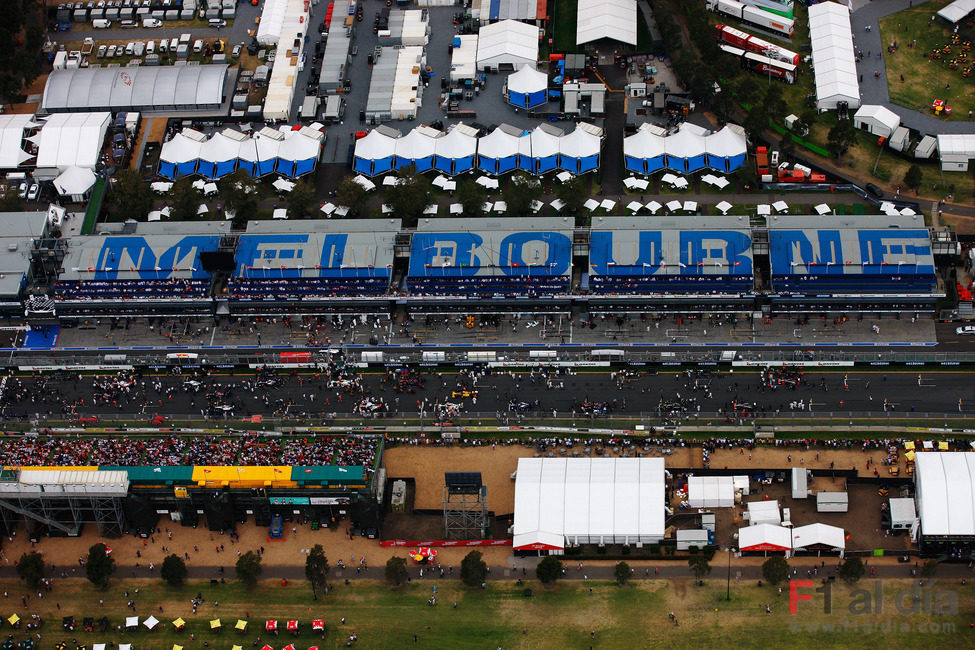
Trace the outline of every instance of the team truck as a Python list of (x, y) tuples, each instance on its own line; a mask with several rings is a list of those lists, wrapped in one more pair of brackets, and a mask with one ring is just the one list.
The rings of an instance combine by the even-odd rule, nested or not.
[(706, 9), (735, 18), (744, 22), (785, 37), (791, 38), (794, 31), (794, 25), (793, 20), (764, 10), (749, 6), (735, 0), (706, 0)]
[(801, 59), (799, 54), (738, 29), (720, 24), (715, 27), (718, 40), (757, 54), (776, 60), (795, 65), (799, 65)]

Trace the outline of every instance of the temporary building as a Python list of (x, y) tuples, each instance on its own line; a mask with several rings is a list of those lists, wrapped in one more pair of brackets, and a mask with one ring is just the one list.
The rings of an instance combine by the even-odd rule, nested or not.
[[(269, 0), (265, 5), (261, 21), (258, 26), (258, 40), (276, 46), (275, 61), (268, 80), (263, 109), (264, 119), (275, 120), (288, 119), (295, 94), (299, 71), (299, 62), (302, 58), (308, 30), (309, 4), (306, 0)], [(272, 12), (272, 21), (270, 25), (265, 24), (263, 18), (268, 12)], [(272, 5), (269, 11), (268, 4)]]
[(83, 202), (85, 198), (97, 180), (94, 172), (91, 168), (85, 167), (69, 167), (54, 180), (53, 183), (60, 196), (67, 197), (74, 202)]
[(23, 149), (23, 141), (27, 130), (38, 126), (29, 115), (17, 114), (0, 115), (0, 169), (15, 169), (33, 156)]
[(477, 149), (477, 129), (459, 122), (451, 128), (445, 135), (435, 140), (435, 169), (451, 175), (458, 174), (473, 168)]
[(559, 168), (576, 174), (580, 174), (599, 169), (599, 162), (601, 143), (602, 138), (580, 124), (570, 133), (559, 138)]
[(260, 177), (273, 172), (276, 166), (279, 150), (284, 140), (284, 133), (271, 127), (264, 127), (240, 146), (238, 167), (245, 170), (253, 177)]
[(558, 168), (558, 164), (562, 133), (559, 129), (542, 124), (523, 137), (521, 142), (529, 144), (529, 153), (522, 156), (520, 163), (521, 168), (536, 174), (541, 174)]
[(861, 105), (854, 115), (854, 126), (875, 135), (889, 138), (900, 125), (900, 116), (884, 106), (878, 105)]
[[(469, 5), (472, 16), (482, 24), (498, 20), (511, 19), (531, 21), (537, 20), (541, 21), (547, 19), (547, 8), (545, 0), (474, 0)], [(419, 5), (428, 4), (432, 5), (453, 4), (452, 0), (420, 0)]]
[(849, 504), (848, 492), (819, 491), (816, 495), (817, 512), (848, 512)]
[(937, 146), (943, 170), (948, 171), (967, 171), (969, 159), (975, 158), (975, 134), (938, 134), (937, 139)]
[(747, 141), (744, 133), (730, 125), (727, 125), (720, 130), (705, 137), (705, 146), (707, 154), (708, 166), (712, 169), (726, 173), (733, 172), (745, 164), (747, 152)]
[(514, 20), (503, 20), (496, 23), (481, 26), (478, 37), (477, 62), (477, 70), (494, 69), (503, 69), (517, 70), (527, 65), (536, 65), (538, 56), (539, 28)]
[(668, 169), (680, 172), (692, 172), (705, 167), (707, 163), (706, 146), (705, 138), (687, 129), (682, 127), (677, 133), (666, 138), (665, 143), (666, 160)]
[(199, 161), (197, 173), (206, 178), (213, 179), (220, 178), (233, 172), (236, 167), (241, 146), (240, 140), (229, 136), (221, 132), (213, 135), (201, 145), (199, 153)]
[(845, 531), (841, 528), (821, 523), (815, 523), (803, 526), (792, 528), (792, 547), (794, 552), (808, 552), (817, 551), (838, 552), (841, 558), (845, 552)]
[(353, 167), (356, 172), (370, 176), (375, 176), (389, 171), (393, 168), (396, 144), (396, 140), (401, 137), (397, 131), (386, 127), (379, 127), (369, 132), (366, 136), (356, 141)]
[(777, 526), (781, 523), (781, 516), (777, 499), (776, 500), (761, 501), (748, 502), (747, 506), (749, 526), (755, 526), (765, 524), (769, 524)]
[(709, 545), (710, 539), (709, 531), (704, 529), (680, 529), (676, 531), (676, 546), (678, 551), (688, 551), (692, 546), (701, 549)]
[(665, 145), (666, 139), (655, 131), (654, 125), (644, 124), (632, 135), (624, 138), (623, 149), (626, 169), (641, 174), (653, 172), (666, 167), (666, 149)]
[(732, 476), (690, 476), (688, 480), (688, 502), (691, 508), (733, 507), (735, 502), (734, 493), (734, 480)]
[(971, 14), (975, 9), (975, 0), (956, 0), (938, 11), (937, 15), (943, 19), (953, 24), (959, 23)]
[(807, 470), (804, 468), (792, 468), (791, 475), (791, 491), (793, 499), (806, 499), (809, 495)]
[(94, 168), (98, 162), (107, 130), (111, 120), (111, 114), (106, 112), (66, 114), (68, 113), (55, 114), (48, 117), (40, 131), (36, 164), (38, 168), (52, 168), (64, 170), (72, 166)]
[(524, 131), (506, 124), (502, 124), (487, 135), (478, 139), (478, 169), (495, 175), (499, 175), (517, 168), (520, 149), (520, 137)]
[(285, 136), (278, 149), (275, 171), (289, 177), (296, 178), (313, 171), (319, 157), (324, 137), (323, 133), (309, 127), (302, 126), (296, 129), (289, 129), (283, 132)]
[(259, 43), (266, 46), (277, 44), (281, 35), (288, 10), (288, 6), (289, 0), (265, 0), (258, 26), (256, 37)]
[(175, 179), (193, 174), (196, 172), (203, 143), (206, 139), (205, 135), (193, 129), (184, 129), (175, 135), (161, 147), (160, 156), (159, 174), (170, 179)]
[(891, 498), (889, 502), (890, 526), (892, 530), (908, 530), (912, 528), (916, 521), (917, 517), (914, 499), (910, 498)]
[(527, 65), (509, 75), (506, 84), (506, 98), (509, 103), (520, 108), (530, 109), (547, 102), (548, 77), (546, 73), (539, 71), (532, 65)]
[(514, 550), (563, 550), (567, 545), (590, 544), (623, 544), (656, 543), (663, 539), (665, 528), (665, 508), (664, 497), (665, 471), (663, 458), (521, 458), (518, 463), (515, 487)]
[(850, 11), (847, 6), (829, 1), (810, 6), (808, 15), (815, 80), (815, 89), (818, 109), (823, 111), (837, 108), (840, 103), (845, 103), (849, 108), (854, 109), (860, 107), (860, 97), (850, 18)]
[(788, 556), (792, 548), (792, 529), (773, 524), (767, 524), (752, 525), (738, 529), (738, 547), (741, 552), (785, 552)]
[(419, 81), (419, 72), (425, 60), (424, 48), (419, 46), (403, 46), (401, 47), (381, 47), (378, 59), (373, 66), (369, 89), (366, 101), (365, 114), (366, 120), (380, 121), (412, 119), (421, 106), (423, 85)]
[(921, 452), (915, 454), (915, 474), (916, 500), (922, 538), (949, 538), (960, 541), (969, 541), (975, 538), (975, 472), (975, 452)]
[(466, 34), (454, 36), (451, 58), (450, 81), (459, 81), (473, 79), (476, 73), (478, 34)]
[(437, 138), (443, 135), (441, 131), (425, 126), (419, 126), (408, 133), (403, 137), (395, 141), (394, 153), (395, 151), (394, 167), (398, 170), (411, 165), (419, 172), (427, 171), (433, 168), (436, 151)]
[(636, 46), (637, 42), (637, 0), (579, 0), (577, 7), (577, 31), (576, 44), (580, 45), (605, 38)]

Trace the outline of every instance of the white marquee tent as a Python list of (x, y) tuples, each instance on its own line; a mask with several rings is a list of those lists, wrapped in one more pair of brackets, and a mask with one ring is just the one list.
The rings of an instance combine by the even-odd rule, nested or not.
[(579, 45), (605, 38), (636, 46), (637, 42), (637, 0), (579, 0), (577, 8), (577, 34), (576, 41)]
[(94, 168), (98, 162), (102, 146), (112, 115), (106, 111), (96, 113), (56, 113), (47, 118), (41, 130), (36, 164), (38, 168), (55, 168), (63, 170), (73, 166)]
[(841, 528), (821, 523), (814, 523), (808, 525), (792, 528), (792, 547), (794, 552), (808, 551), (815, 547), (824, 547), (839, 552), (841, 557), (845, 551), (845, 531)]
[(428, 171), (433, 168), (436, 149), (437, 139), (443, 135), (441, 131), (425, 126), (421, 126), (411, 130), (403, 137), (394, 141), (394, 147), (395, 159), (394, 165), (397, 170), (412, 164), (418, 172)]
[(894, 112), (882, 105), (871, 105), (863, 104), (856, 112), (854, 116), (854, 127), (868, 131), (872, 134), (888, 138), (900, 124), (900, 117)]
[(819, 3), (809, 7), (809, 25), (814, 68), (817, 105), (820, 111), (836, 109), (839, 103), (846, 102), (849, 108), (854, 109), (860, 107), (860, 97), (854, 52), (849, 7), (829, 1)]
[(956, 24), (964, 19), (975, 10), (975, 0), (957, 0), (944, 7), (937, 12), (938, 16), (951, 23)]
[(738, 549), (743, 552), (759, 552), (763, 551), (784, 552), (788, 555), (792, 549), (792, 536), (791, 529), (777, 525), (769, 524), (761, 524), (740, 528), (738, 535)]
[(583, 544), (627, 544), (660, 542), (665, 532), (665, 508), (664, 497), (665, 471), (663, 458), (521, 458), (518, 464), (515, 489), (514, 550), (562, 550), (566, 545)]
[(354, 154), (354, 168), (357, 172), (372, 176), (387, 172), (393, 168), (396, 144), (399, 134), (391, 129), (379, 128), (371, 130), (365, 137), (356, 140)]
[(688, 480), (688, 502), (691, 508), (734, 507), (734, 476), (691, 476)]
[(920, 452), (915, 455), (915, 474), (916, 498), (921, 534), (926, 537), (975, 537), (975, 452)]
[(762, 501), (748, 502), (747, 505), (749, 526), (755, 526), (766, 524), (771, 524), (777, 526), (781, 523), (781, 516), (777, 499), (776, 500)]
[(69, 167), (54, 179), (53, 183), (60, 196), (69, 196), (72, 201), (79, 202), (83, 201), (85, 196), (94, 185), (96, 181), (96, 177), (94, 172), (91, 168), (85, 167)]
[(478, 168), (489, 173), (498, 175), (516, 168), (521, 148), (519, 135), (513, 135), (519, 129), (503, 124), (488, 134), (478, 139)]
[(26, 129), (36, 128), (39, 125), (33, 122), (32, 116), (23, 114), (13, 114), (9, 115), (0, 115), (0, 169), (13, 169), (18, 167), (33, 156), (22, 149), (22, 144)]
[(444, 136), (436, 139), (435, 144), (435, 168), (447, 174), (457, 174), (473, 168), (477, 149), (477, 129), (458, 122)]
[(477, 69), (481, 70), (508, 65), (517, 70), (527, 65), (535, 65), (538, 58), (538, 50), (539, 32), (537, 27), (514, 20), (503, 20), (498, 22), (482, 26), (479, 31), (477, 49)]

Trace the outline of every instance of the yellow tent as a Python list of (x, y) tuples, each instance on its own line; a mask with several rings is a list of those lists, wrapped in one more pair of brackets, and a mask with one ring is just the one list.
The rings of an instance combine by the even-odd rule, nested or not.
[(211, 630), (218, 629), (221, 627), (221, 623), (220, 619), (214, 619), (210, 621), (210, 628)]
[(173, 621), (172, 622), (173, 626), (178, 630), (184, 627), (186, 623), (185, 623), (184, 619), (180, 618), (178, 618)]
[(948, 451), (949, 447), (947, 442), (943, 441), (942, 441), (938, 443), (939, 452), (940, 451)]
[(20, 618), (16, 613), (14, 613), (7, 619), (9, 623), (13, 626), (18, 624), (21, 619)]
[(172, 650), (183, 650), (183, 646), (176, 644), (175, 643)]
[(235, 629), (241, 632), (245, 631), (248, 625), (247, 621), (242, 619), (238, 619), (237, 623), (235, 625)]
[(242, 646), (238, 645), (234, 645), (231, 650), (243, 650)]
[(914, 450), (915, 448), (915, 443), (912, 441), (909, 441), (905, 442), (905, 449), (908, 450)]
[(907, 451), (905, 455), (906, 460), (909, 461), (913, 462), (915, 459), (915, 452), (913, 451)]

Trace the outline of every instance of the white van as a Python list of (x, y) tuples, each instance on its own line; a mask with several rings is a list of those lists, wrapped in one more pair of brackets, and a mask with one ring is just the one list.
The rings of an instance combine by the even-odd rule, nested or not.
[(203, 41), (202, 39), (198, 39), (194, 42), (193, 47), (193, 52), (195, 53), (199, 53), (202, 51), (203, 47)]
[(159, 42), (159, 51), (162, 52), (168, 52), (169, 48), (169, 40), (167, 39), (161, 39)]
[(129, 42), (125, 47), (125, 54), (128, 55), (132, 55), (134, 54), (135, 44), (134, 42)]
[(145, 50), (146, 54), (154, 54), (156, 49), (156, 42), (153, 40), (149, 40), (146, 45), (146, 49)]
[(172, 52), (176, 52), (177, 49), (180, 41), (180, 39), (174, 37), (170, 41), (169, 46), (169, 50)]
[(94, 19), (92, 23), (93, 28), (100, 29), (106, 29), (111, 27), (112, 21), (104, 19)]

